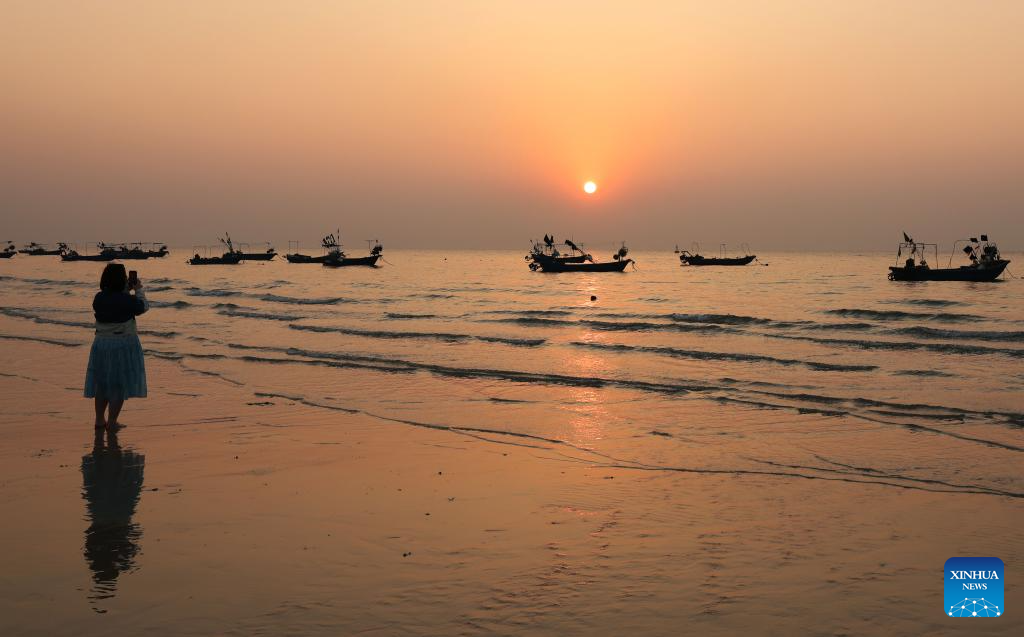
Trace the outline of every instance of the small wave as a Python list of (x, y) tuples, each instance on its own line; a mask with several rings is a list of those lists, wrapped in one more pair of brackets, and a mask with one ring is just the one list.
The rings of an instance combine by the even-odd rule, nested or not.
[(172, 360), (179, 361), (184, 359), (185, 355), (175, 352), (170, 352), (152, 349), (147, 346), (144, 350), (145, 354), (148, 355), (167, 360)]
[(592, 319), (586, 319), (577, 321), (537, 317), (511, 317), (495, 319), (480, 319), (485, 322), (511, 323), (521, 325), (543, 327), (570, 327), (574, 326), (591, 328), (596, 330), (609, 331), (643, 332), (650, 331), (692, 332), (734, 332), (731, 327), (715, 324), (673, 323), (659, 323), (636, 321), (608, 321)]
[(551, 327), (558, 326), (568, 326), (575, 325), (576, 321), (571, 321), (537, 317), (525, 317), (521, 317), (494, 319), (483, 319), (487, 322), (491, 322), (506, 323), (531, 326), (547, 326)]
[(177, 300), (172, 302), (168, 301), (162, 301), (154, 299), (149, 299), (150, 305), (153, 307), (162, 308), (181, 309), (192, 306), (192, 304), (183, 300)]
[(939, 329), (922, 326), (892, 329), (887, 333), (910, 336), (916, 338), (951, 339), (1016, 342), (1024, 342), (1024, 331), (992, 331), (958, 330)]
[(98, 288), (98, 282), (90, 282), (74, 280), (66, 280), (42, 278), (26, 278), (12, 277), (13, 279), (18, 280), (36, 285), (49, 286), (58, 286), (81, 287)]
[(224, 297), (237, 296), (241, 295), (241, 292), (235, 290), (215, 289), (203, 289), (194, 287), (190, 287), (185, 290), (186, 294), (190, 296), (209, 297)]
[(15, 340), (41, 343), (66, 347), (79, 347), (83, 345), (83, 343), (64, 341), (39, 337), (33, 337), (5, 334), (0, 334), (0, 339)]
[(936, 370), (920, 369), (911, 369), (909, 370), (900, 370), (893, 372), (893, 375), (919, 377), (953, 377), (956, 375)]
[(904, 304), (929, 307), (946, 307), (960, 305), (964, 304), (958, 301), (935, 299), (905, 299), (907, 300), (891, 301), (895, 304)]
[[(729, 325), (733, 326), (748, 325), (766, 325), (776, 323), (771, 319), (742, 315), (707, 313), (692, 314), (688, 313), (633, 313), (611, 312), (601, 312), (591, 315), (598, 318), (621, 319), (652, 319), (665, 320), (677, 323), (694, 324)], [(795, 322), (791, 325), (800, 324), (804, 322)]]
[(470, 340), (470, 336), (459, 334), (443, 333), (410, 332), (375, 330), (366, 330), (351, 328), (318, 326), (313, 325), (291, 324), (290, 329), (322, 333), (336, 333), (348, 335), (390, 339), (430, 339), (448, 342), (464, 342)]
[(409, 298), (441, 299), (453, 299), (457, 296), (453, 294), (439, 293), (426, 293), (424, 294), (415, 294), (409, 295)]
[(834, 323), (800, 322), (794, 322), (790, 323), (776, 323), (772, 327), (780, 327), (789, 328), (793, 327), (810, 331), (869, 331), (874, 329), (878, 326), (870, 323), (856, 322)]
[(573, 342), (574, 346), (611, 351), (649, 353), (667, 356), (697, 360), (750, 362), (763, 362), (788, 366), (804, 366), (819, 371), (840, 371), (847, 372), (876, 370), (878, 366), (868, 365), (836, 364), (792, 359), (779, 358), (765, 355), (734, 353), (713, 352), (698, 350), (686, 350), (668, 347), (646, 346), (635, 346), (619, 344), (601, 344), (595, 343)]
[(161, 292), (173, 290), (173, 286), (163, 285), (156, 286), (146, 286), (145, 288), (147, 292)]
[(728, 327), (711, 323), (686, 323), (682, 322), (666, 323), (657, 323), (633, 321), (629, 322), (620, 321), (580, 320), (579, 324), (590, 328), (607, 331), (634, 331), (638, 332), (651, 331), (709, 332), (730, 332), (735, 331)]
[(543, 339), (527, 339), (503, 337), (431, 332), (416, 332), (373, 330), (368, 330), (352, 328), (291, 324), (290, 329), (324, 333), (336, 333), (373, 338), (390, 339), (428, 339), (454, 343), (474, 340), (518, 346), (539, 346), (547, 341)]
[(386, 312), (384, 316), (389, 319), (400, 320), (425, 319), (434, 318), (438, 318), (438, 316), (434, 314), (422, 314), (408, 313)]
[(913, 319), (930, 320), (941, 322), (959, 322), (985, 320), (982, 316), (960, 313), (934, 313), (912, 312), (893, 310), (881, 310), (846, 308), (825, 310), (826, 313), (850, 318), (860, 318), (872, 320), (909, 320)]
[(240, 308), (236, 306), (231, 308), (225, 307), (218, 310), (218, 314), (226, 316), (260, 319), (278, 321), (293, 321), (305, 318), (297, 315), (279, 314)]
[(287, 304), (306, 305), (332, 305), (353, 302), (353, 300), (340, 297), (312, 297), (308, 298), (300, 297), (292, 297), (269, 294), (258, 295), (258, 299), (268, 302)]
[(912, 342), (898, 341), (873, 341), (858, 339), (839, 339), (780, 334), (766, 334), (773, 338), (800, 340), (826, 345), (843, 346), (871, 350), (912, 351), (928, 351), (947, 354), (965, 354), (976, 355), (997, 354), (1020, 358), (1024, 358), (1024, 349), (1006, 348), (1000, 348), (978, 345), (967, 345), (951, 343)]
[(166, 339), (174, 338), (179, 334), (174, 331), (162, 331), (143, 329), (137, 331), (141, 335), (150, 336), (154, 336), (160, 338), (168, 338)]
[(574, 313), (569, 310), (489, 310), (481, 313), (484, 314), (512, 315), (516, 316), (531, 317), (566, 316), (570, 316)]
[(547, 340), (542, 338), (533, 339), (508, 337), (486, 336), (474, 335), (473, 338), (485, 342), (489, 342), (505, 344), (514, 346), (533, 347), (543, 345)]
[(94, 328), (96, 323), (92, 322), (75, 321), (51, 318), (39, 315), (17, 308), (0, 308), (0, 313), (10, 317), (31, 320), (40, 324), (47, 324), (86, 328)]
[(750, 316), (729, 314), (692, 314), (672, 313), (665, 316), (668, 319), (676, 322), (691, 323), (706, 323), (722, 325), (761, 325), (773, 323), (771, 319)]

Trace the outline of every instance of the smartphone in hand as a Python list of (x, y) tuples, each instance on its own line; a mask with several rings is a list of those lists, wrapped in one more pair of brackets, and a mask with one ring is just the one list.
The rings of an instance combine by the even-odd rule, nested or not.
[(138, 274), (136, 270), (131, 270), (128, 274), (128, 289), (135, 289), (139, 284)]

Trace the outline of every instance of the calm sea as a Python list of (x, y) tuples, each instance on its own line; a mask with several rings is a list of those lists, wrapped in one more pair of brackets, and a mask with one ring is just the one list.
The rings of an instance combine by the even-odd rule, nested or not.
[[(251, 390), (254, 400), (285, 398), (326, 410), (351, 410), (417, 425), (448, 426), (556, 440), (617, 463), (653, 469), (764, 473), (872, 483), (885, 487), (1021, 496), (1024, 490), (1018, 457), (1024, 414), (1024, 285), (1017, 279), (990, 284), (889, 282), (885, 276), (891, 255), (768, 254), (752, 266), (735, 268), (683, 268), (672, 252), (636, 252), (637, 267), (620, 274), (547, 274), (530, 272), (520, 251), (441, 252), (388, 250), (383, 267), (333, 269), (278, 261), (227, 266), (189, 267), (181, 250), (164, 259), (129, 263), (147, 285), (153, 309), (138, 321), (147, 355), (175, 362), (183, 370), (222, 383)], [(17, 368), (19, 342), (36, 340), (53, 345), (55, 365), (85, 366), (92, 325), (91, 301), (103, 265), (21, 256), (0, 263), (0, 328), (8, 371)], [(1012, 256), (1011, 270), (1024, 271), (1024, 259)]]

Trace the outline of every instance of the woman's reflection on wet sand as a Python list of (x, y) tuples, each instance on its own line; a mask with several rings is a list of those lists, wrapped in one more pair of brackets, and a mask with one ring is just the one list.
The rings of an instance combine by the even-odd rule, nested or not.
[(96, 603), (115, 595), (118, 575), (135, 568), (135, 559), (141, 549), (138, 544), (142, 531), (138, 524), (131, 521), (141, 494), (144, 476), (144, 456), (119, 446), (116, 432), (107, 432), (105, 438), (103, 430), (98, 430), (95, 437), (93, 451), (82, 457), (83, 497), (86, 501), (87, 515), (90, 524), (85, 533), (84, 555), (87, 564), (92, 572), (93, 584), (89, 597), (96, 612), (105, 613)]

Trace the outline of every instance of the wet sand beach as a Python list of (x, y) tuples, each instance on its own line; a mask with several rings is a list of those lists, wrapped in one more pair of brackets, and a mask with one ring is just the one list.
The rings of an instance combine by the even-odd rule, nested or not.
[[(2, 285), (19, 299), (0, 319), (7, 365), (0, 376), (0, 506), (5, 514), (0, 539), (7, 550), (0, 579), (0, 632), (13, 635), (108, 634), (682, 634), (1013, 634), (1021, 631), (1021, 588), (1014, 583), (1024, 551), (1020, 431), (1019, 300), (1004, 300), (1014, 281), (994, 288), (891, 288), (865, 266), (836, 300), (805, 284), (797, 294), (786, 283), (802, 257), (743, 275), (761, 279), (758, 287), (702, 295), (695, 276), (638, 256), (642, 270), (613, 279), (551, 279), (525, 271), (491, 283), (455, 285), (429, 254), (390, 258), (401, 265), (305, 286), (285, 263), (243, 267), (233, 285), (175, 263), (146, 263), (155, 308), (141, 319), (151, 396), (128, 402), (118, 438), (95, 447), (89, 402), (80, 397), (90, 322), (84, 313), (94, 268), (6, 272)], [(998, 555), (1007, 566), (1006, 616), (984, 623), (951, 622), (942, 613), (943, 562), (955, 555)], [(909, 328), (972, 331), (973, 339), (915, 338)], [(809, 341), (827, 331), (846, 341), (895, 344), (893, 349)], [(689, 298), (658, 301), (672, 285), (688, 291)], [(378, 299), (329, 303), (369, 291)], [(972, 292), (991, 302), (987, 309), (963, 298)], [(738, 312), (735, 297), (760, 294)], [(942, 346), (979, 348), (964, 354)], [(955, 317), (985, 313), (985, 321)]]

